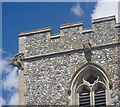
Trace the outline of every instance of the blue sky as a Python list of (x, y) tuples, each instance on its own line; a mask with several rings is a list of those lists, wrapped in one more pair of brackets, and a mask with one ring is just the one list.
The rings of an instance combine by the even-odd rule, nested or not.
[[(110, 3), (90, 2), (78, 2), (80, 3), (74, 2), (44, 2), (35, 2), (37, 3), (31, 2), (6, 2), (2, 3), (2, 49), (0, 49), (2, 53), (3, 57), (2, 61), (3, 80), (2, 96), (0, 96), (0, 100), (1, 98), (3, 102), (3, 104), (18, 104), (18, 71), (16, 67), (13, 67), (9, 65), (8, 64), (10, 60), (14, 55), (18, 53), (18, 35), (21, 32), (37, 29), (48, 27), (52, 27), (52, 34), (59, 33), (60, 28), (60, 25), (70, 23), (76, 22), (83, 21), (84, 25), (84, 28), (88, 28), (91, 27), (91, 22), (92, 18), (96, 18), (113, 15), (117, 15), (116, 10), (117, 12), (116, 7), (117, 3)], [(114, 9), (110, 10), (111, 6)]]
[[(74, 15), (71, 11), (71, 7), (77, 4), (78, 3), (68, 3), (70, 2), (64, 3), (65, 2), (57, 3), (42, 3), (44, 2), (38, 3), (10, 3), (4, 2), (6, 3), (3, 3), (3, 42), (3, 49), (6, 49), (6, 51), (10, 51), (9, 52), (14, 54), (17, 53), (18, 43), (18, 38), (17, 36), (20, 32), (27, 31), (35, 29), (38, 29), (46, 27), (51, 27), (53, 33), (59, 33), (60, 25), (63, 24), (75, 22), (79, 21), (83, 21), (85, 27), (90, 27), (91, 25), (91, 15), (93, 8), (94, 10), (95, 3), (91, 3), (83, 2), (80, 3), (80, 6), (84, 12), (82, 16), (80, 17)], [(6, 43), (7, 40), (7, 45)], [(87, 19), (89, 20), (86, 20)]]

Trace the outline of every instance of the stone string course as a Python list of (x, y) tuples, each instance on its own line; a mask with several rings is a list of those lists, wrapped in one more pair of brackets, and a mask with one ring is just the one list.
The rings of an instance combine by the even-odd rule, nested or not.
[[(22, 84), (27, 88), (24, 93), (25, 100), (25, 104), (28, 105), (68, 105), (69, 103), (68, 87), (73, 74), (82, 66), (87, 63), (85, 56), (83, 52), (74, 52), (76, 53), (66, 54), (49, 58), (42, 58), (38, 60), (30, 60), (25, 63), (27, 63), (27, 67), (25, 72), (24, 73), (24, 77), (26, 81)], [(83, 48), (83, 44), (87, 42), (90, 42), (92, 47), (115, 43), (118, 43), (119, 39), (118, 35), (118, 31), (116, 27), (115, 28), (116, 23), (114, 18), (113, 20), (107, 20), (92, 24), (92, 31), (90, 32), (84, 32), (83, 34), (83, 30), (84, 30), (82, 25), (74, 27), (72, 27), (61, 29), (60, 33), (60, 37), (55, 39), (51, 39), (46, 36), (48, 36), (50, 32), (44, 32), (36, 34), (26, 35), (25, 34), (26, 38), (24, 40), (24, 57), (28, 57), (41, 55), (48, 54), (55, 52), (63, 52), (67, 50), (81, 49)], [(91, 62), (96, 64), (102, 67), (110, 76), (112, 83), (112, 91), (111, 95), (112, 101), (112, 105), (120, 105), (120, 82), (120, 72), (118, 68), (119, 68), (120, 64), (120, 58), (118, 57), (120, 54), (120, 46), (115, 46), (117, 47), (114, 47), (97, 50), (92, 51), (92, 55)], [(23, 37), (18, 37), (21, 38)]]

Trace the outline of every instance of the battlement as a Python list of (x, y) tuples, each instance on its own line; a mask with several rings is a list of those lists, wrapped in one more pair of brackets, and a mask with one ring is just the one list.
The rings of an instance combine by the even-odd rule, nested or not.
[(91, 43), (93, 47), (94, 46), (99, 46), (108, 44), (113, 43), (115, 43), (119, 41), (118, 32), (119, 24), (116, 24), (115, 16), (110, 16), (108, 17), (101, 18), (97, 19), (94, 19), (92, 22), (92, 28), (83, 28), (83, 22), (79, 22), (67, 24), (64, 24), (60, 26), (60, 33), (58, 34), (54, 34), (53, 36), (52, 32), (51, 27), (29, 31), (20, 33), (18, 36), (19, 38), (19, 53), (25, 53), (23, 54), (27, 57), (36, 56), (53, 53), (58, 52), (70, 51), (76, 49), (82, 49), (83, 47), (82, 45), (87, 42)]
[[(21, 32), (18, 36), (18, 37), (30, 35), (35, 34), (41, 33), (50, 32), (51, 36), (53, 36), (57, 35), (59, 34), (52, 35), (52, 32), (51, 27), (47, 27), (47, 28), (38, 29), (24, 32)], [(76, 27), (81, 27), (84, 29), (82, 31), (83, 33), (87, 32), (91, 32), (92, 30), (92, 28), (86, 29), (83, 28), (83, 23), (84, 22), (76, 22), (74, 23), (64, 24), (60, 26), (60, 31), (64, 29)], [(101, 18), (95, 19), (93, 19), (92, 24), (93, 25), (97, 23), (100, 23), (113, 20), (116, 22), (115, 16), (110, 16), (108, 17)], [(61, 31), (60, 34), (58, 35), (61, 35)], [(50, 37), (52, 38), (54, 37)]]

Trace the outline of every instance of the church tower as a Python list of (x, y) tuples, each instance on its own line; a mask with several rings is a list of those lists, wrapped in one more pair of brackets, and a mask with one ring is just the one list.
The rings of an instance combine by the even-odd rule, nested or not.
[(120, 32), (118, 32), (120, 28), (120, 24), (116, 23), (115, 16), (110, 16), (92, 20), (92, 28), (84, 29), (82, 22), (78, 22), (69, 24), (65, 24), (60, 26), (60, 33), (53, 35), (50, 27), (21, 33), (18, 35), (19, 39), (19, 53), (14, 56), (11, 60), (10, 64), (19, 68), (19, 105), (78, 105), (82, 107), (93, 105), (98, 106), (113, 105), (117, 106), (120, 105), (120, 45)]

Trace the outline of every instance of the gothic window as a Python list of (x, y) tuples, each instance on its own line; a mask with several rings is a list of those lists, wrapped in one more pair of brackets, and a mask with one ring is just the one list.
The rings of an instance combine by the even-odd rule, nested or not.
[(98, 107), (100, 106), (105, 107), (106, 105), (110, 105), (110, 85), (109, 87), (110, 82), (107, 76), (107, 75), (102, 69), (98, 68), (94, 65), (94, 67), (92, 64), (83, 68), (82, 69), (82, 70), (76, 72), (75, 76), (74, 74), (71, 82), (71, 88), (70, 86), (71, 92), (69, 99), (70, 97), (70, 103), (68, 104), (73, 105), (79, 105), (81, 107), (90, 107), (92, 105), (96, 106), (94, 107)]

